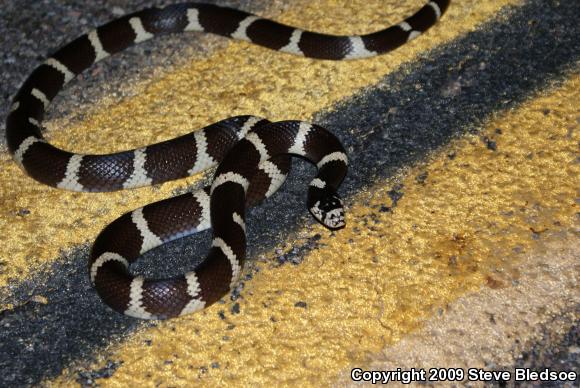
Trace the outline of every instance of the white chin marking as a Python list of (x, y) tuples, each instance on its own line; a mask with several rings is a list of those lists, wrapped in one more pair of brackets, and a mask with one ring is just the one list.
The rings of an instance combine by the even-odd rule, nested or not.
[(313, 215), (318, 221), (323, 222), (323, 213), (320, 209), (319, 207), (320, 205), (320, 201), (317, 201), (310, 210)]
[(328, 212), (325, 217), (324, 224), (329, 226), (333, 228), (341, 227), (345, 224), (344, 219), (344, 213), (343, 209), (339, 208), (338, 209), (334, 209)]

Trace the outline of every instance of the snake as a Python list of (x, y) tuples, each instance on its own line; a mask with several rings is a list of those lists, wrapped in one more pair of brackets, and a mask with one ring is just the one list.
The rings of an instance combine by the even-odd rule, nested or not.
[[(240, 10), (204, 3), (182, 3), (146, 9), (120, 17), (81, 36), (60, 48), (32, 71), (14, 97), (6, 122), (6, 137), (8, 149), (16, 163), (32, 178), (41, 183), (65, 190), (88, 192), (114, 191), (156, 184), (193, 175), (217, 165), (211, 186), (150, 204), (120, 216), (101, 231), (91, 249), (88, 268), (91, 283), (104, 303), (119, 313), (142, 319), (168, 319), (202, 310), (224, 297), (237, 284), (245, 261), (246, 241), (245, 210), (272, 195), (283, 183), (290, 170), (290, 156), (300, 156), (317, 166), (317, 174), (307, 187), (307, 206), (314, 219), (332, 231), (345, 227), (344, 206), (337, 192), (347, 172), (348, 158), (345, 150), (336, 136), (321, 126), (303, 121), (291, 120), (276, 122), (252, 115), (230, 117), (183, 136), (144, 147), (108, 154), (82, 154), (70, 152), (51, 145), (43, 136), (42, 118), (50, 103), (61, 89), (77, 75), (95, 63), (130, 46), (162, 34), (195, 31), (215, 34), (248, 42), (277, 51), (323, 60), (348, 60), (372, 57), (391, 51), (416, 38), (436, 23), (449, 6), (449, 0), (432, 0), (400, 23), (367, 35), (342, 36), (317, 33), (293, 27)], [(152, 279), (131, 275), (130, 265), (146, 252), (174, 240), (208, 229), (212, 228), (212, 242), (208, 255), (192, 271), (171, 278)]]

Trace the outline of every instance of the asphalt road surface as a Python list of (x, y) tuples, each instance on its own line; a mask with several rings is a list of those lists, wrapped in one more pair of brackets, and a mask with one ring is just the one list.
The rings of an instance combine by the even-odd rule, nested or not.
[[(496, 152), (502, 143), (484, 133), (487, 123), (500, 115), (524, 109), (529, 101), (564, 86), (578, 75), (580, 54), (580, 2), (531, 0), (501, 8), (469, 31), (458, 34), (411, 56), (391, 71), (381, 73), (377, 81), (337, 98), (335, 102), (307, 115), (310, 120), (333, 130), (348, 150), (351, 170), (340, 191), (349, 207), (356, 207), (361, 194), (373, 189), (378, 182), (390, 182), (433, 157), (464, 138), (482, 142), (482, 152)], [(86, 271), (88, 251), (94, 234), (87, 233), (80, 244), (63, 245), (60, 253), (17, 275), (5, 269), (12, 265), (9, 251), (0, 252), (0, 275), (4, 278), (0, 291), (0, 386), (25, 386), (53, 380), (56, 385), (74, 381), (82, 385), (110, 382), (124, 383), (118, 372), (171, 387), (172, 381), (166, 371), (152, 370), (145, 379), (147, 365), (144, 361), (140, 378), (135, 371), (121, 372), (130, 361), (122, 350), (110, 350), (111, 344), (124, 350), (125, 343), (149, 331), (171, 331), (170, 325), (139, 321), (113, 313), (101, 303), (89, 284)], [(101, 1), (88, 3), (79, 1), (5, 1), (0, 14), (0, 117), (4, 123), (10, 99), (26, 76), (47, 54), (80, 33), (111, 18), (157, 3), (153, 1)], [(308, 255), (324, 248), (332, 237), (318, 231), (304, 210), (304, 190), (315, 169), (298, 161), (282, 191), (248, 213), (248, 256), (259, 264), (246, 271), (240, 288), (208, 313), (218, 321), (209, 324), (217, 337), (230, 336), (227, 329), (216, 329), (222, 320), (243, 327), (236, 319), (243, 316), (252, 296), (245, 291), (265, 272), (286, 266), (301, 270)], [(47, 120), (54, 123), (75, 115), (69, 125), (84, 121), (85, 115), (74, 111), (112, 96), (119, 101), (134, 98), (134, 91), (123, 87), (127, 79), (156, 79), (158, 68), (178, 72), (190, 61), (202, 61), (232, 44), (225, 39), (198, 36), (174, 36), (134, 48), (75, 81), (58, 99)], [(568, 311), (567, 319), (558, 330), (547, 324), (540, 337), (514, 348), (511, 364), (491, 356), (487, 369), (524, 367), (578, 370), (577, 307)], [(174, 275), (192, 267), (192, 257), (203, 257), (209, 243), (209, 232), (176, 241), (147, 255), (134, 270), (150, 276)], [(8, 225), (21, 220), (32, 210), (9, 199), (16, 189), (3, 194), (3, 238), (15, 242), (21, 237)], [(298, 6), (291, 1), (265, 2), (259, 1), (221, 2), (254, 12), (280, 14)], [(383, 203), (367, 212), (387, 215), (397, 211), (398, 203), (407, 197), (408, 186), (391, 182)], [(205, 378), (213, 373), (226, 373), (214, 381), (228, 382), (227, 369), (214, 351), (214, 356), (185, 376), (211, 385)], [(338, 372), (317, 379), (296, 380), (306, 384), (331, 383)], [(254, 379), (238, 381), (265, 385), (267, 372), (258, 368)], [(307, 236), (287, 250), (284, 244), (288, 235)], [(571, 94), (573, 111), (580, 123), (578, 94)], [(211, 173), (179, 191), (207, 184)], [(445, 16), (437, 28), (445, 29), (449, 21), (461, 22), (460, 15), (448, 20)], [(288, 307), (289, 315), (298, 309), (307, 310), (309, 302)], [(33, 203), (37, 197), (25, 193), (20, 203)], [(421, 186), (433, 175), (417, 176), (415, 184)], [(27, 226), (29, 233), (44, 228), (42, 223)], [(278, 333), (280, 337), (297, 328), (289, 325)], [(3, 168), (10, 163), (4, 146)], [(1, 185), (18, 186), (9, 177)], [(546, 115), (557, 114), (557, 109), (547, 107)], [(445, 158), (452, 162), (456, 155), (450, 152)], [(0, 144), (4, 144), (3, 126), (0, 131)], [(473, 4), (475, 14), (484, 6)], [(434, 37), (428, 34), (419, 38), (427, 41)], [(492, 135), (501, 138), (503, 128)], [(554, 153), (548, 145), (539, 147)], [(397, 340), (385, 340), (385, 347)], [(343, 370), (350, 366), (337, 362)], [(170, 356), (159, 353), (160, 360)], [(578, 306), (578, 298), (570, 302)]]

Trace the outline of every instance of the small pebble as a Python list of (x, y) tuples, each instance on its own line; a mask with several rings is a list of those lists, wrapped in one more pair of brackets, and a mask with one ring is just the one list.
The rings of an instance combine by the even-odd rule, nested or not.
[(497, 143), (493, 140), (489, 139), (488, 137), (484, 137), (483, 140), (486, 145), (487, 148), (493, 151), (496, 151), (497, 149)]
[(294, 306), (297, 307), (303, 308), (307, 308), (307, 303), (302, 301), (298, 301), (300, 302), (296, 302)]
[(387, 192), (393, 203), (392, 206), (396, 206), (397, 202), (404, 196), (403, 192), (401, 191), (403, 187), (402, 185), (395, 185), (391, 190)]
[(22, 208), (18, 210), (17, 215), (23, 217), (30, 214), (30, 210), (28, 209)]
[(424, 184), (428, 176), (428, 172), (425, 171), (425, 172), (420, 173), (416, 178), (417, 183), (422, 184)]
[(43, 304), (45, 305), (48, 304), (48, 299), (45, 297), (41, 295), (35, 295), (31, 298), (31, 302), (32, 301), (36, 303)]
[(111, 13), (116, 16), (121, 16), (125, 14), (125, 10), (122, 8), (118, 6), (113, 6), (111, 10)]

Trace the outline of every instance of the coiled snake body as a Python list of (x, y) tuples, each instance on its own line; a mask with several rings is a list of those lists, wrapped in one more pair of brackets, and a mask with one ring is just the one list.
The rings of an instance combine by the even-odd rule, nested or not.
[[(275, 50), (320, 59), (343, 60), (370, 57), (390, 51), (415, 38), (438, 21), (449, 5), (449, 0), (433, 0), (401, 23), (371, 34), (360, 36), (331, 36), (297, 29), (241, 11), (207, 4), (184, 3), (139, 11), (108, 23), (64, 46), (33, 71), (15, 96), (6, 127), (8, 147), (16, 162), (33, 178), (47, 185), (74, 191), (110, 191), (154, 184), (195, 174), (220, 162), (211, 187), (151, 204), (123, 215), (105, 228), (97, 238), (90, 255), (89, 269), (91, 280), (102, 299), (116, 311), (138, 318), (161, 319), (182, 315), (202, 309), (223, 297), (237, 282), (246, 254), (245, 207), (273, 194), (283, 182), (289, 170), (289, 155), (301, 156), (316, 164), (319, 173), (309, 186), (307, 205), (314, 218), (330, 229), (339, 229), (345, 225), (342, 204), (336, 192), (346, 173), (347, 156), (339, 141), (330, 132), (316, 125), (297, 121), (271, 122), (254, 116), (239, 116), (223, 120), (191, 134), (142, 148), (105, 155), (82, 155), (61, 150), (49, 144), (41, 134), (41, 120), (50, 102), (61, 88), (75, 76), (96, 62), (133, 44), (147, 40), (158, 34), (188, 31), (203, 31), (252, 42)], [(143, 253), (167, 242), (211, 227), (213, 231), (212, 247), (206, 259), (190, 272), (176, 278), (151, 280), (129, 274), (129, 265)]]

